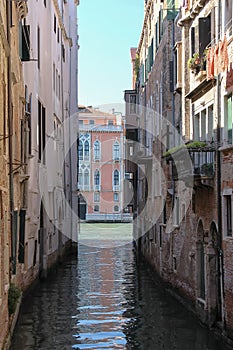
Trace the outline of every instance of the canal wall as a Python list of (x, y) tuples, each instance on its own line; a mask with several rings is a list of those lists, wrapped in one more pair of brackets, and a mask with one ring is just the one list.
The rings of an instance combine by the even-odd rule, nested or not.
[(223, 339), (224, 342), (232, 348), (233, 348), (233, 338), (231, 334), (227, 328), (223, 328), (223, 324), (219, 322), (213, 323), (209, 323), (205, 313), (201, 313), (201, 308), (198, 308), (196, 302), (195, 297), (192, 297), (192, 293), (186, 292), (186, 286), (180, 285), (171, 280), (168, 279), (168, 276), (161, 276), (160, 272), (148, 251), (144, 250), (138, 250), (138, 242), (134, 242), (134, 246), (138, 263), (141, 261), (146, 264), (150, 272), (152, 277), (156, 283), (160, 283), (162, 289), (163, 289), (182, 304), (185, 308), (195, 316), (203, 326), (207, 327), (214, 333), (217, 338)]
[[(14, 333), (15, 326), (16, 326), (19, 315), (22, 302), (25, 296), (29, 294), (32, 289), (34, 289), (41, 279), (45, 279), (49, 277), (49, 275), (55, 271), (58, 264), (62, 264), (69, 256), (77, 256), (77, 243), (70, 240), (67, 240), (62, 246), (60, 250), (48, 256), (46, 269), (39, 273), (39, 270), (37, 270), (37, 275), (31, 279), (30, 284), (27, 284), (27, 287), (22, 290), (22, 293), (19, 298), (14, 312), (11, 316), (8, 316), (8, 307), (6, 307), (2, 314), (6, 316), (3, 318), (7, 321), (2, 325), (1, 334), (4, 334), (0, 343), (0, 350), (9, 350), (11, 345), (11, 340)], [(25, 286), (22, 281), (18, 281), (19, 285)]]

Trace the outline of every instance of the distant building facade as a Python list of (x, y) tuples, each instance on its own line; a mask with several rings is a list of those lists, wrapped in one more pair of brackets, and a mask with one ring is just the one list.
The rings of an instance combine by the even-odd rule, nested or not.
[(78, 155), (79, 163), (78, 186), (80, 194), (80, 219), (87, 221), (103, 221), (107, 222), (114, 221), (123, 221), (128, 216), (124, 211), (123, 202), (124, 204), (123, 193), (124, 169), (124, 129), (121, 119), (118, 123), (116, 115), (99, 111), (89, 107), (83, 107), (79, 106), (79, 140)]

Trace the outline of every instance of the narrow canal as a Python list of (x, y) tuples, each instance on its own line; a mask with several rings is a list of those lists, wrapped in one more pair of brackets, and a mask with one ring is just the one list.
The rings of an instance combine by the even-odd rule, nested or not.
[(174, 299), (164, 291), (159, 282), (155, 282), (146, 264), (142, 263), (137, 267), (132, 244), (128, 243), (122, 246), (107, 248), (92, 247), (80, 244), (78, 263), (76, 259), (70, 260), (59, 266), (47, 280), (38, 285), (24, 301), (22, 309), (12, 342), (11, 350), (24, 350), (31, 349), (35, 350), (96, 349), (122, 349), (169, 350), (173, 349), (186, 350), (201, 350), (205, 349), (218, 350), (226, 350), (226, 346), (205, 328), (200, 325), (196, 319)]

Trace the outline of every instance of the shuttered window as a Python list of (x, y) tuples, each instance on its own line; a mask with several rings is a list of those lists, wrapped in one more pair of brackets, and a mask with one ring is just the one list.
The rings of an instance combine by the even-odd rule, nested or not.
[(202, 18), (199, 18), (199, 53), (200, 57), (203, 55), (204, 51), (207, 46), (211, 41), (211, 23), (210, 16)]
[(20, 225), (19, 238), (19, 242), (18, 259), (19, 263), (24, 263), (24, 255), (25, 237), (25, 222), (26, 210), (22, 209), (20, 211)]
[(30, 61), (30, 27), (29, 25), (25, 25), (20, 22), (19, 27), (19, 55), (21, 59), (21, 61)]
[(16, 259), (17, 245), (17, 241), (18, 223), (18, 210), (15, 210), (13, 213), (13, 228), (12, 245), (12, 254), (11, 258), (12, 262), (12, 273), (15, 274), (16, 274)]

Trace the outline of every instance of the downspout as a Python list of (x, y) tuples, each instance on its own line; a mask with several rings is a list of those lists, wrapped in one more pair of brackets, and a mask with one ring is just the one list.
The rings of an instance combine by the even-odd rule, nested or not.
[(7, 38), (10, 50), (9, 49), (9, 54), (7, 59), (8, 65), (7, 69), (8, 89), (8, 141), (9, 163), (9, 195), (10, 215), (10, 219), (11, 241), (11, 271), (14, 275), (16, 272), (16, 259), (12, 260), (14, 255), (14, 236), (13, 238), (14, 230), (14, 200), (13, 167), (13, 162), (12, 146), (13, 126), (13, 122), (12, 99), (12, 93), (11, 86), (12, 88), (11, 72), (11, 36), (10, 29), (11, 13), (11, 9), (10, 4), (11, 0), (8, 0), (6, 6), (7, 30)]
[[(217, 211), (218, 218), (218, 222), (219, 244), (219, 254), (218, 259), (219, 257), (220, 286), (221, 320), (222, 326), (222, 330), (226, 329), (225, 328), (225, 317), (224, 294), (224, 270), (222, 237), (222, 208), (221, 185), (221, 152), (217, 149), (217, 170), (216, 168), (217, 174), (217, 200), (218, 206), (217, 204), (218, 212)], [(221, 146), (220, 145), (221, 139), (221, 87), (219, 75), (217, 77), (217, 111), (218, 115), (217, 120), (217, 147)], [(218, 39), (220, 39), (221, 19), (221, 0), (218, 0)]]

